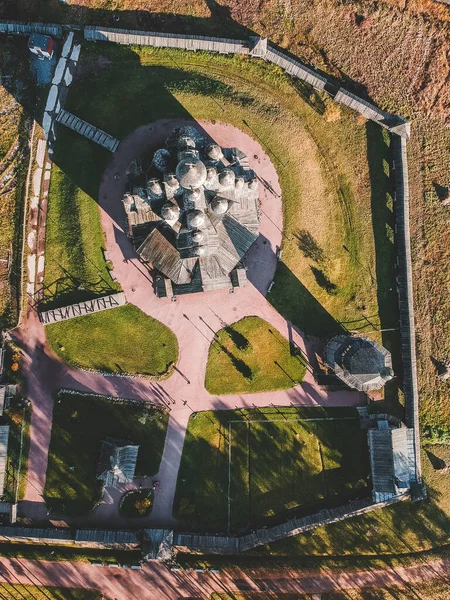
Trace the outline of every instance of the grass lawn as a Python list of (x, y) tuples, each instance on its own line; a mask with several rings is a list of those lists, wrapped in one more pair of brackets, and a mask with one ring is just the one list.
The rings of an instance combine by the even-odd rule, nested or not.
[[(29, 444), (29, 434), (31, 414), (31, 407), (21, 408), (15, 405), (12, 405), (4, 411), (3, 415), (0, 419), (2, 425), (9, 425), (8, 454), (5, 482), (5, 494), (7, 501), (15, 502), (16, 496), (16, 492), (18, 500), (22, 500), (25, 494), (27, 475), (28, 456)], [(22, 426), (24, 427), (23, 432), (22, 454), (21, 451), (21, 441)], [(20, 475), (19, 472), (19, 460), (20, 462)]]
[[(61, 128), (55, 148), (55, 163), (52, 168), (49, 198), (46, 234), (46, 256), (44, 286), (44, 302), (48, 308), (88, 299), (120, 289), (118, 284), (112, 281), (102, 251), (105, 245), (97, 201), (101, 175), (110, 159), (110, 153), (81, 137), (73, 134), (65, 128)], [(77, 173), (76, 177), (69, 175), (72, 171)], [(66, 168), (70, 163), (70, 171)]]
[(428, 445), (422, 453), (423, 476), (427, 485), (428, 500), (416, 503), (407, 501), (348, 520), (315, 529), (312, 537), (310, 533), (300, 535), (251, 551), (247, 554), (260, 557), (264, 561), (267, 556), (289, 559), (316, 556), (333, 558), (344, 557), (357, 561), (359, 557), (377, 557), (381, 559), (393, 560), (411, 557), (416, 553), (450, 544), (450, 480), (448, 471), (435, 471), (428, 452), (450, 465), (450, 446), (441, 444)]
[(96, 473), (102, 441), (109, 438), (130, 441), (140, 446), (136, 468), (136, 476), (151, 476), (158, 471), (163, 449), (168, 419), (167, 413), (160, 409), (141, 404), (121, 403), (95, 396), (89, 397), (65, 393), (58, 396), (55, 402), (45, 490), (44, 495), (48, 506), (68, 514), (82, 514), (89, 510), (101, 497), (101, 482), (97, 480)]
[(103, 596), (100, 591), (85, 589), (47, 587), (16, 584), (0, 583), (0, 597), (12, 600), (101, 600)]
[(47, 340), (59, 357), (65, 362), (76, 367), (111, 373), (141, 374), (153, 377), (161, 377), (169, 374), (178, 357), (178, 342), (173, 332), (160, 322), (148, 316), (134, 305), (129, 304), (124, 306), (76, 318), (46, 326)]
[(216, 340), (211, 345), (209, 352), (206, 374), (205, 387), (212, 394), (234, 394), (283, 389), (291, 388), (301, 382), (306, 372), (306, 365), (299, 350), (290, 344), (278, 331), (265, 321), (257, 317), (247, 317), (219, 331)]
[(0, 542), (0, 552), (2, 557), (12, 558), (16, 559), (21, 558), (39, 561), (66, 561), (91, 562), (116, 563), (130, 565), (138, 563), (142, 556), (141, 550), (122, 550), (118, 549), (110, 550), (84, 548), (69, 546), (61, 546), (49, 544), (42, 545), (10, 542)]
[[(366, 128), (350, 111), (339, 111), (337, 120), (329, 121), (330, 104), (326, 96), (320, 96), (296, 83), (275, 67), (258, 61), (199, 53), (87, 44), (81, 58), (79, 78), (71, 88), (67, 108), (121, 139), (140, 125), (166, 116), (226, 121), (242, 129), (260, 142), (278, 169), (283, 196), (285, 230), (283, 257), (287, 269), (298, 283), (293, 288), (287, 275), (275, 283), (280, 293), (272, 296), (273, 302), (295, 322), (311, 332), (328, 334), (333, 327), (339, 329), (338, 321), (353, 324), (353, 328), (374, 328), (365, 321), (366, 316), (376, 328), (379, 324), (377, 293), (373, 278), (376, 270), (375, 234), (371, 216), (373, 174), (368, 159), (368, 140)], [(382, 171), (389, 153), (385, 138), (372, 136), (370, 151), (377, 161), (375, 168)], [(376, 182), (379, 196), (390, 191), (386, 176)], [(66, 163), (64, 170), (76, 185), (79, 176), (74, 166)], [(392, 239), (381, 238), (376, 243), (393, 252)], [(132, 88), (138, 101), (130, 106), (125, 92)], [(98, 93), (99, 87), (110, 90), (107, 97)], [(299, 168), (285, 168), (287, 161), (285, 157)], [(323, 319), (323, 312), (332, 314), (328, 321)], [(388, 283), (381, 281), (383, 291)], [(308, 302), (311, 294), (316, 302)]]
[(407, 583), (403, 586), (390, 586), (387, 588), (368, 588), (348, 590), (344, 592), (336, 592), (321, 597), (325, 600), (412, 600), (413, 598), (417, 600), (450, 600), (450, 592), (447, 578), (443, 578), (430, 581), (431, 582), (424, 581), (413, 583)]
[[(32, 127), (31, 113), (35, 95), (35, 88), (33, 79), (29, 69), (29, 53), (27, 47), (19, 40), (2, 37), (0, 41), (0, 54), (1, 74), (10, 76), (0, 79), (0, 260), (0, 328), (15, 326), (18, 317), (20, 286), (22, 233), (24, 195), (29, 153), (28, 142)], [(6, 261), (9, 257), (9, 270)]]
[[(231, 529), (234, 531), (277, 521), (293, 514), (316, 512), (321, 507), (344, 503), (351, 498), (367, 495), (368, 460), (366, 434), (360, 429), (358, 419), (353, 409), (318, 409), (269, 408), (258, 410), (203, 412), (190, 419), (179, 473), (174, 509), (176, 516), (189, 527), (223, 531), (227, 528), (228, 508), (229, 437), (231, 432), (230, 505)], [(301, 421), (297, 419), (325, 418), (332, 416), (337, 420)]]

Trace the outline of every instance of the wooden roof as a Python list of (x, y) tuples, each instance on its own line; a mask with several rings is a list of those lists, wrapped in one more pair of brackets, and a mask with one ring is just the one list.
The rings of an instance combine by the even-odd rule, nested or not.
[(177, 284), (190, 282), (191, 274), (183, 263), (183, 261), (177, 249), (163, 234), (159, 227), (152, 230), (143, 243), (137, 250), (145, 262), (151, 263), (154, 267)]
[(133, 481), (139, 446), (118, 440), (112, 441), (103, 441), (100, 452), (100, 457), (97, 470), (98, 478), (103, 481), (105, 487), (116, 487), (120, 484)]
[(409, 488), (410, 475), (411, 471), (411, 458), (408, 441), (408, 429), (405, 427), (394, 429), (389, 428), (387, 422), (383, 422), (378, 425), (385, 424), (385, 428), (369, 430), (368, 435), (373, 488), (374, 494), (384, 494), (397, 495), (399, 491)]

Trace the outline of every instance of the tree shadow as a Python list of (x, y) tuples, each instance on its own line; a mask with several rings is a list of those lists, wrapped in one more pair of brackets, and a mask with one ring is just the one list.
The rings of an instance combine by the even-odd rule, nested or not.
[(321, 288), (325, 290), (327, 294), (332, 295), (336, 295), (338, 291), (338, 287), (333, 283), (331, 281), (328, 277), (323, 270), (317, 268), (312, 266), (309, 266), (317, 283)]
[(344, 326), (335, 320), (289, 269), (285, 263), (280, 261), (277, 268), (273, 288), (267, 297), (269, 301), (280, 314), (306, 334), (322, 338), (327, 338), (337, 334), (346, 332)]
[(430, 451), (426, 449), (425, 451), (428, 458), (434, 470), (442, 470), (447, 468), (447, 466), (446, 461), (434, 454)]
[(305, 258), (309, 258), (319, 264), (325, 262), (325, 253), (323, 249), (319, 245), (310, 232), (306, 230), (301, 230), (293, 236), (298, 240), (298, 246), (300, 250), (303, 254)]
[(232, 326), (227, 325), (224, 329), (232, 341), (239, 351), (243, 351), (244, 352), (250, 348), (250, 343), (248, 339), (242, 333), (237, 330)]
[(435, 182), (433, 182), (433, 186), (435, 190), (435, 192), (438, 198), (441, 202), (448, 199), (449, 197), (449, 187), (447, 186), (443, 186)]

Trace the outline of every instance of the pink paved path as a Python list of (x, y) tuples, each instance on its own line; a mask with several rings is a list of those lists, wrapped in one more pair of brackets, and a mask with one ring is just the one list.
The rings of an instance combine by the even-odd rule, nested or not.
[[(420, 586), (421, 582), (436, 579), (447, 579), (450, 569), (450, 559), (442, 559), (416, 566), (391, 568), (387, 570), (350, 571), (346, 572), (326, 571), (306, 576), (301, 571), (289, 570), (265, 571), (261, 569), (249, 569), (244, 572), (236, 568), (216, 574), (206, 573), (202, 574), (170, 572), (163, 563), (155, 561), (146, 564), (141, 571), (105, 568), (96, 568), (86, 563), (74, 562), (55, 562), (0, 558), (0, 581), (33, 585), (96, 589), (103, 593), (108, 600), (178, 600), (182, 598), (195, 598), (208, 600), (212, 592), (237, 591), (242, 588), (254, 592), (264, 590), (272, 592), (299, 594), (329, 593), (338, 590), (346, 590), (365, 587), (384, 588), (390, 586), (401, 586), (408, 589), (411, 584)], [(420, 597), (411, 589), (411, 597)]]
[[(262, 202), (261, 236), (247, 255), (248, 273), (251, 284), (230, 294), (227, 290), (178, 297), (177, 303), (154, 296), (149, 273), (139, 260), (123, 230), (124, 213), (121, 201), (125, 187), (125, 171), (132, 158), (161, 146), (174, 126), (174, 120), (152, 123), (153, 130), (150, 135), (148, 126), (141, 127), (121, 143), (104, 175), (99, 192), (102, 223), (106, 236), (107, 253), (114, 266), (114, 272), (129, 301), (148, 314), (164, 323), (177, 335), (180, 351), (176, 372), (167, 380), (159, 382), (136, 378), (108, 377), (76, 370), (63, 365), (47, 346), (44, 329), (34, 313), (30, 312), (25, 324), (13, 335), (24, 350), (24, 373), (34, 409), (32, 414), (28, 482), (25, 501), (20, 504), (21, 515), (48, 521), (43, 500), (51, 427), (54, 392), (62, 387), (128, 398), (139, 398), (168, 406), (171, 410), (169, 430), (158, 477), (161, 485), (156, 494), (153, 512), (146, 524), (173, 525), (172, 507), (187, 422), (190, 414), (195, 411), (274, 405), (281, 406), (298, 405), (357, 406), (365, 403), (365, 395), (351, 391), (327, 392), (317, 386), (309, 369), (302, 384), (284, 391), (224, 396), (212, 396), (203, 388), (209, 346), (216, 331), (248, 315), (257, 315), (268, 322), (285, 337), (295, 343), (314, 365), (315, 340), (306, 341), (300, 332), (280, 315), (264, 298), (276, 268), (276, 247), (281, 245), (282, 219), (281, 193), (275, 169), (258, 144), (238, 129), (227, 125), (202, 122), (203, 129), (222, 146), (238, 146), (248, 155), (250, 164), (260, 179), (260, 194)], [(117, 503), (121, 493), (131, 487), (126, 485), (122, 491), (108, 490), (102, 505), (82, 521), (72, 519), (71, 523), (124, 526), (136, 525), (118, 516)], [(121, 343), (133, 343), (123, 339)]]

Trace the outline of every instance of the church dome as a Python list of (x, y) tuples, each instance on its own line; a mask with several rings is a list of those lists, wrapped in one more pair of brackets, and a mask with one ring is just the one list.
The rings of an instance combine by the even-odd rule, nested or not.
[(179, 183), (174, 173), (167, 173), (164, 178), (165, 182), (171, 187), (176, 189), (177, 188), (179, 187)]
[(186, 196), (186, 199), (193, 202), (200, 200), (201, 196), (201, 190), (198, 188), (194, 189), (192, 189), (185, 192)]
[(147, 184), (147, 187), (148, 191), (157, 196), (163, 195), (163, 191), (160, 180), (156, 178), (150, 178)]
[(200, 244), (204, 237), (204, 234), (199, 230), (195, 231), (194, 231), (192, 235), (193, 242), (197, 243), (195, 244)]
[(169, 164), (171, 156), (169, 150), (163, 148), (155, 151), (153, 158), (152, 163), (155, 167), (163, 173), (167, 171)]
[(203, 211), (199, 210), (191, 210), (187, 215), (187, 220), (188, 224), (191, 229), (201, 229), (205, 227), (206, 223), (205, 215)]
[(225, 198), (216, 197), (210, 202), (210, 207), (213, 212), (218, 215), (222, 215), (226, 213), (229, 207), (228, 202)]
[(200, 245), (194, 248), (194, 253), (195, 255), (200, 257), (205, 255), (207, 250), (208, 249), (204, 246)]
[(161, 215), (164, 219), (169, 221), (178, 219), (180, 212), (179, 206), (178, 205), (171, 202), (165, 202), (161, 209)]
[(206, 151), (205, 151), (207, 156), (210, 160), (217, 161), (221, 160), (223, 156), (222, 149), (216, 144), (211, 144), (207, 146)]
[(181, 186), (186, 189), (193, 189), (200, 188), (204, 183), (206, 179), (206, 165), (198, 159), (194, 157), (188, 157), (179, 162), (176, 168), (176, 174)]
[(243, 188), (245, 183), (243, 178), (241, 177), (237, 177), (235, 181), (235, 186), (236, 190), (241, 191)]
[(235, 180), (235, 176), (234, 172), (230, 169), (224, 169), (219, 175), (219, 183), (224, 187), (228, 188), (234, 186)]
[(195, 143), (194, 139), (192, 139), (192, 137), (188, 135), (181, 135), (178, 142), (178, 147), (181, 149), (188, 149), (190, 148), (195, 149), (196, 144)]

